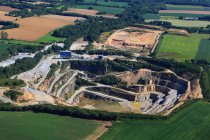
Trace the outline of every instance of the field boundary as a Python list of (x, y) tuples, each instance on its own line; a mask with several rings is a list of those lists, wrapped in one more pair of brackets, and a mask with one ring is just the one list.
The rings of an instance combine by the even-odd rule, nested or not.
[[(177, 108), (168, 115), (167, 116), (159, 115), (149, 115), (143, 114), (127, 113), (123, 113), (111, 112), (95, 110), (82, 109), (77, 107), (68, 107), (52, 105), (48, 104), (42, 105), (19, 106), (14, 106), (10, 104), (1, 104), (0, 107), (0, 111), (11, 111), (22, 112), (31, 111), (37, 113), (46, 113), (60, 115), (65, 116), (69, 116), (77, 118), (87, 119), (96, 120), (108, 121), (125, 120), (139, 120), (143, 119), (156, 120), (154, 119), (160, 120), (164, 120), (168, 119), (179, 112), (184, 109), (188, 106), (198, 101), (201, 101), (201, 99), (193, 99), (195, 100), (191, 100), (184, 102), (185, 103), (178, 108)], [(208, 100), (204, 100), (202, 101), (206, 101)]]

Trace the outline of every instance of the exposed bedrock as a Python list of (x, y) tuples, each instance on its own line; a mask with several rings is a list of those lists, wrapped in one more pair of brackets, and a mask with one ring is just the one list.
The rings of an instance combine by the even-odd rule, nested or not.
[(51, 84), (55, 79), (55, 76), (50, 77), (49, 79), (45, 79), (42, 84), (39, 85), (38, 90), (40, 90), (46, 92), (47, 92)]
[(76, 77), (75, 77), (63, 88), (62, 93), (60, 96), (61, 98), (66, 99), (64, 98), (70, 94), (75, 92), (75, 87), (76, 83), (75, 85)]
[(75, 73), (71, 71), (70, 71), (68, 72), (67, 72), (59, 78), (53, 87), (52, 92), (53, 95), (56, 95), (59, 89), (65, 84), (66, 84), (66, 81), (67, 83), (70, 77), (71, 79), (71, 76)]
[[(127, 72), (116, 75), (116, 77), (120, 79), (124, 82), (127, 82), (131, 89), (131, 91), (137, 92), (138, 93), (152, 91), (158, 91), (166, 94), (170, 89), (175, 90), (176, 90), (178, 95), (185, 95), (185, 99), (189, 97), (194, 98), (200, 98), (201, 96), (201, 92), (199, 83), (197, 79), (194, 79), (190, 81), (188, 81), (178, 76), (172, 72), (165, 71), (163, 72), (157, 72), (146, 69), (140, 69), (134, 72)], [(139, 86), (142, 82), (143, 80), (143, 85)], [(141, 81), (141, 83), (138, 82)]]
[(97, 92), (88, 91), (84, 91), (83, 93), (83, 97), (91, 99), (95, 99), (99, 100), (108, 101), (121, 102), (125, 101), (125, 100), (115, 97), (107, 95), (102, 94)]
[(103, 94), (112, 96), (116, 97), (130, 101), (135, 101), (137, 97), (137, 94), (133, 94), (128, 92), (126, 92), (123, 90), (118, 89), (114, 88), (106, 87), (89, 87), (91, 88), (87, 88), (87, 90), (99, 92)]

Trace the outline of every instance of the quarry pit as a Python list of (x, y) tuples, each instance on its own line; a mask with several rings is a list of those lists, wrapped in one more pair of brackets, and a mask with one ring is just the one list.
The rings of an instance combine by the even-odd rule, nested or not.
[(149, 29), (134, 27), (127, 27), (127, 28), (115, 31), (113, 33), (107, 40), (104, 46), (113, 46), (116, 48), (120, 49), (133, 51), (137, 51), (142, 54), (147, 54), (147, 55), (151, 53), (155, 50), (156, 45), (158, 44), (159, 40), (160, 37), (163, 32), (162, 31)]

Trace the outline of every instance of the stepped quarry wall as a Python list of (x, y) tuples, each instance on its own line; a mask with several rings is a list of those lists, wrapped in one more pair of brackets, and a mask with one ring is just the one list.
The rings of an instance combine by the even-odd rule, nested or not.
[[(139, 69), (139, 70), (132, 72), (127, 72), (116, 75), (115, 74), (116, 77), (129, 85), (131, 90), (138, 93), (152, 91), (156, 91), (161, 92), (165, 94), (171, 89), (176, 90), (178, 95), (183, 95), (183, 98), (181, 99), (192, 98), (201, 98), (202, 96), (200, 86), (197, 78), (190, 81), (184, 79), (176, 75), (175, 73), (171, 72), (165, 72), (167, 71), (161, 72), (157, 72), (146, 69)], [(137, 81), (141, 80), (145, 81), (145, 84), (144, 85), (140, 85)]]

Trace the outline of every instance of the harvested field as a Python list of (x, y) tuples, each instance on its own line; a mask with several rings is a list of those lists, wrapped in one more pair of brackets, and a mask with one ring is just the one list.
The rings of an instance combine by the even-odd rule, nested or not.
[(83, 15), (94, 16), (100, 16), (110, 18), (117, 18), (117, 17), (111, 14), (98, 15), (96, 14), (100, 11), (94, 10), (83, 9), (73, 8), (69, 8), (68, 11), (64, 11), (67, 13), (75, 13)]
[(179, 13), (192, 14), (199, 14), (200, 15), (201, 14), (206, 15), (210, 15), (210, 11), (199, 11), (185, 10), (160, 10), (159, 13)]
[(35, 5), (46, 4), (51, 4), (47, 2), (42, 2), (38, 1), (36, 2), (27, 2), (27, 3)]
[(173, 28), (169, 29), (166, 31), (170, 34), (181, 35), (185, 36), (189, 36), (190, 35), (186, 30), (178, 29), (171, 29)]
[(67, 13), (75, 13), (85, 15), (95, 16), (98, 12), (97, 10), (93, 10), (83, 9), (73, 8), (69, 8), (68, 11), (64, 11)]
[(15, 21), (15, 20), (19, 18), (17, 17), (6, 16), (4, 15), (8, 12), (1, 12), (0, 10), (0, 21)]
[(119, 30), (113, 33), (109, 38), (105, 44), (107, 46), (113, 46), (117, 48), (129, 50), (137, 50), (141, 52), (149, 53), (157, 43), (162, 32), (157, 30), (152, 30), (140, 28), (130, 27), (125, 29)]
[(19, 9), (13, 8), (9, 6), (0, 6), (0, 11), (8, 12), (15, 11), (19, 11)]
[(21, 26), (19, 28), (4, 30), (9, 34), (9, 38), (17, 39), (21, 40), (34, 41), (40, 38), (50, 32), (56, 29), (66, 25), (73, 25), (76, 20), (78, 19), (82, 19), (84, 18), (72, 17), (63, 16), (51, 15), (46, 15), (48, 16), (35, 17), (31, 17), (17, 20), (16, 23), (17, 23)]
[(59, 20), (66, 20), (70, 23), (72, 24), (76, 19), (81, 19), (83, 18), (75, 17), (66, 16), (52, 15), (44, 15), (40, 17), (44, 18), (43, 17), (45, 18)]

